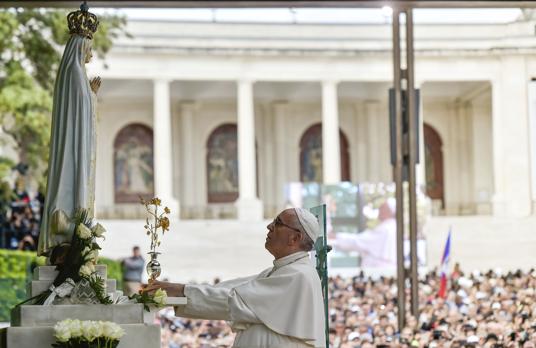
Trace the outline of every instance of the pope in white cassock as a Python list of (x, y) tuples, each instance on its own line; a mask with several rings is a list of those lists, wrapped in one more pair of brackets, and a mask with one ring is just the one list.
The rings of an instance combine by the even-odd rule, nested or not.
[(300, 208), (291, 208), (283, 211), (267, 226), (268, 230), (265, 247), (274, 257), (274, 265), (257, 275), (225, 281), (215, 285), (200, 285), (171, 283), (156, 281), (146, 286), (144, 291), (151, 294), (159, 288), (166, 290), (169, 296), (187, 296), (188, 305), (174, 308), (177, 316), (192, 318), (229, 321), (236, 336), (233, 347), (246, 347), (250, 348), (263, 347), (282, 347), (286, 348), (301, 347), (325, 347), (325, 317), (320, 278), (309, 255), (320, 233), (317, 218), (307, 210)]

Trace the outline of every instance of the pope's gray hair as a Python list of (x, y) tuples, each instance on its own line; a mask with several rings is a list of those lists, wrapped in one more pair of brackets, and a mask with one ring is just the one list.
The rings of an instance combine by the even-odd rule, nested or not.
[(302, 231), (301, 233), (303, 238), (301, 242), (300, 243), (300, 248), (304, 251), (310, 251), (313, 249), (314, 245), (314, 243), (312, 239), (306, 233)]
[(296, 222), (297, 220), (298, 229), (301, 231), (302, 239), (299, 246), (301, 250), (306, 251), (310, 251), (312, 250), (314, 246), (314, 242), (311, 238), (305, 231), (305, 229), (302, 224), (298, 216), (296, 209), (293, 209), (295, 216)]

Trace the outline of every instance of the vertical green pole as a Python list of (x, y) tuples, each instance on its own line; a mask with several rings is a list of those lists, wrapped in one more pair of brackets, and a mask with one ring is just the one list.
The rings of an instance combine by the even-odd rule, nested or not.
[(321, 282), (324, 304), (325, 326), (326, 348), (329, 348), (329, 316), (328, 303), (329, 299), (328, 292), (328, 279), (327, 258), (327, 254), (332, 248), (327, 244), (326, 217), (326, 204), (311, 208), (310, 210), (318, 219), (321, 230), (321, 235), (315, 243), (316, 259), (316, 268), (320, 278)]

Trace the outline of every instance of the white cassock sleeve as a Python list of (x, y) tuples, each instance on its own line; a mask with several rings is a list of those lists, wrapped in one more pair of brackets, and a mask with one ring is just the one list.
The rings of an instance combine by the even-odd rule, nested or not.
[(238, 323), (251, 324), (262, 323), (257, 317), (248, 307), (239, 295), (235, 292), (233, 288), (238, 285), (250, 280), (255, 277), (240, 278), (220, 283), (214, 286), (210, 285), (186, 285), (184, 291), (188, 303), (184, 306), (175, 306), (175, 312), (176, 316), (200, 319), (232, 321)]
[(371, 232), (368, 230), (359, 234), (351, 233), (337, 233), (335, 240), (330, 240), (330, 244), (332, 244), (338, 250), (347, 252), (352, 251), (356, 251), (362, 254), (368, 253), (368, 245), (374, 237)]

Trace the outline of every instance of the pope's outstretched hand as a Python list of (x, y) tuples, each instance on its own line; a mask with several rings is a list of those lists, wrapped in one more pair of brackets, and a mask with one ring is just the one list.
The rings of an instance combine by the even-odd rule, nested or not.
[(155, 291), (159, 289), (165, 290), (169, 297), (184, 297), (184, 284), (159, 281), (155, 281), (142, 285), (141, 293), (147, 293), (150, 295), (154, 295)]

